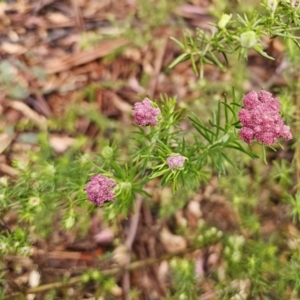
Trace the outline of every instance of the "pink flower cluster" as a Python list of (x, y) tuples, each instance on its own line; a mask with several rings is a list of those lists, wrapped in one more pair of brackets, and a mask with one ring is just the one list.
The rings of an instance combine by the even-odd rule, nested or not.
[(151, 102), (147, 97), (143, 101), (136, 103), (135, 102), (133, 116), (134, 114), (134, 123), (138, 125), (145, 126), (149, 125), (154, 126), (157, 124), (158, 120), (157, 121), (157, 117), (161, 112), (159, 108), (154, 108)]
[(92, 202), (97, 205), (101, 205), (108, 201), (114, 201), (115, 199), (113, 189), (116, 185), (116, 181), (112, 179), (99, 174), (100, 175), (93, 176), (89, 183), (86, 185), (85, 189), (87, 193), (88, 199)]
[(172, 155), (167, 158), (167, 163), (169, 167), (171, 170), (175, 170), (179, 168), (183, 167), (184, 163), (186, 159), (186, 158), (180, 155)]
[(271, 93), (261, 90), (263, 91), (257, 92), (253, 91), (244, 96), (243, 99), (244, 108), (238, 112), (239, 119), (243, 126), (239, 133), (241, 139), (247, 143), (252, 143), (253, 139), (266, 145), (270, 145), (275, 143), (278, 138), (292, 139), (292, 135), (289, 126), (284, 125), (283, 121), (280, 114), (280, 104), (277, 98), (273, 98)]

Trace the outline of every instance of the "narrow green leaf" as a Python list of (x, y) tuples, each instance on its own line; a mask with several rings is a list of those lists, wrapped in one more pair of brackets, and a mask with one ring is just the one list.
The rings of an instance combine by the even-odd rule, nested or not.
[(169, 66), (169, 68), (172, 68), (179, 63), (184, 61), (188, 59), (190, 55), (191, 54), (185, 53), (182, 54), (173, 61)]
[(190, 57), (191, 62), (193, 71), (196, 76), (198, 76), (199, 75), (195, 62), (193, 54), (191, 54)]
[(228, 58), (225, 52), (223, 51), (221, 51), (221, 55), (222, 54), (224, 58), (226, 63), (226, 67), (229, 67), (229, 63)]
[(168, 169), (164, 169), (164, 170), (153, 173), (150, 177), (149, 175), (149, 179), (153, 179), (162, 175), (169, 171)]
[(198, 119), (199, 120), (195, 119), (191, 118), (193, 117), (188, 117), (191, 121), (199, 126), (204, 130), (207, 132), (208, 132), (212, 135), (214, 135), (214, 132), (205, 127), (202, 122)]
[(270, 59), (271, 60), (275, 60), (274, 58), (270, 56), (265, 52), (263, 50), (261, 47), (262, 46), (256, 45), (252, 47), (254, 48), (253, 49), (257, 51), (259, 53), (266, 58)]
[(203, 61), (208, 64), (213, 65), (214, 65), (214, 62), (212, 61), (208, 58), (203, 56)]
[(263, 156), (263, 160), (266, 165), (268, 164), (266, 156), (266, 152), (265, 147), (262, 143)]
[(208, 150), (211, 150), (223, 145), (224, 144), (220, 141), (213, 143), (212, 145), (208, 146)]
[(295, 39), (293, 39), (293, 41), (300, 50), (300, 45), (298, 41)]
[(228, 144), (227, 143), (226, 148), (230, 148), (235, 149), (246, 154), (252, 158), (258, 158), (260, 157), (255, 154), (251, 152), (246, 151), (238, 142), (233, 142), (233, 144)]
[(223, 157), (235, 170), (240, 171), (237, 167), (233, 162), (225, 153), (222, 152), (220, 153)]
[(204, 76), (204, 69), (203, 62), (203, 58), (199, 56), (199, 60), (200, 70), (200, 79), (203, 80)]
[[(228, 119), (228, 112), (225, 105), (224, 104), (224, 108), (225, 120), (225, 127), (227, 127), (228, 122), (229, 124)], [(227, 103), (227, 95), (226, 94), (224, 95), (225, 99), (224, 103), (228, 104)], [(222, 101), (221, 104), (223, 103)]]
[(210, 138), (207, 136), (209, 135), (207, 135), (203, 132), (202, 132), (201, 128), (199, 128), (200, 126), (196, 124), (193, 125), (196, 130), (198, 131), (201, 136), (202, 136), (210, 143), (212, 142)]
[(185, 49), (185, 48), (184, 44), (180, 42), (180, 41), (173, 37), (170, 37), (170, 39), (176, 43), (180, 48)]
[(220, 126), (219, 126), (215, 124), (213, 124), (209, 119), (209, 123), (212, 127), (217, 128), (217, 129), (223, 131), (221, 132), (226, 132), (226, 130)]
[[(235, 87), (233, 85), (232, 88), (232, 95), (233, 99), (232, 104), (236, 103)], [(226, 102), (227, 104), (227, 101)]]
[(223, 71), (225, 71), (225, 68), (224, 67), (218, 59), (213, 53), (213, 52), (210, 51), (209, 54), (211, 56), (211, 60)]
[(224, 102), (220, 102), (225, 106), (225, 110), (226, 108), (230, 110), (234, 118), (235, 118), (235, 114), (233, 109), (232, 109), (230, 105)]

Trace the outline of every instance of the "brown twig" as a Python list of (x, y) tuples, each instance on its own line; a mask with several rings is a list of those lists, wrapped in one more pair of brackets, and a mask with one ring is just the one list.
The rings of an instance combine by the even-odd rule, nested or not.
[(12, 177), (16, 176), (20, 173), (17, 170), (8, 165), (4, 163), (0, 163), (0, 171)]
[[(101, 271), (102, 275), (107, 276), (113, 276), (123, 271), (130, 271), (147, 266), (158, 263), (162, 261), (169, 260), (176, 256), (182, 256), (189, 253), (195, 251), (194, 247), (181, 252), (164, 255), (159, 258), (149, 258), (144, 260), (138, 261), (131, 263), (124, 267), (117, 267), (106, 270)], [(71, 278), (68, 282), (55, 282), (39, 286), (34, 288), (30, 288), (25, 291), (24, 290), (24, 294), (35, 294), (47, 291), (53, 289), (59, 289), (71, 286), (81, 282), (82, 275)], [(4, 300), (14, 299), (22, 293), (17, 292), (12, 294), (5, 297)]]
[[(129, 251), (133, 248), (132, 247), (134, 240), (136, 236), (140, 214), (141, 206), (142, 206), (143, 198), (139, 195), (138, 195), (136, 200), (135, 207), (135, 211), (131, 219), (129, 233), (126, 239), (125, 244), (125, 245)], [(123, 291), (124, 299), (129, 300), (129, 296), (128, 296), (130, 289), (130, 278), (129, 271), (125, 271), (122, 280), (122, 287)], [(129, 258), (129, 263), (130, 261), (130, 256)]]
[(160, 73), (163, 62), (163, 60), (165, 53), (167, 45), (167, 39), (163, 39), (161, 42), (161, 46), (157, 52), (157, 56), (154, 65), (154, 73), (150, 81), (148, 90), (148, 94), (152, 97), (153, 97), (155, 92), (158, 81), (159, 73)]
[[(297, 182), (299, 183), (300, 181), (300, 148), (299, 143), (296, 143), (295, 151), (296, 169)], [(300, 110), (298, 109), (296, 109), (296, 115), (294, 124), (295, 128), (295, 136), (297, 136), (298, 138), (300, 131)], [(300, 106), (300, 98), (298, 93), (295, 93), (295, 104), (296, 108), (299, 108)], [(297, 189), (299, 192), (300, 188), (299, 185), (297, 185)], [(299, 83), (299, 76), (297, 79)]]
[(54, 60), (56, 61), (50, 60), (45, 62), (45, 69), (48, 74), (58, 73), (80, 65), (85, 64), (107, 55), (111, 53), (117, 49), (128, 44), (130, 42), (124, 38), (118, 38), (118, 39), (102, 42), (100, 45), (93, 49), (91, 49), (74, 54), (70, 55), (66, 55), (62, 58)]
[(77, 0), (72, 0), (72, 5), (74, 13), (75, 23), (76, 21), (76, 26), (78, 31), (81, 32), (85, 31), (85, 24), (82, 15), (81, 10), (79, 6), (79, 4)]
[(40, 115), (24, 103), (19, 101), (7, 100), (6, 105), (9, 107), (21, 112), (21, 113), (29, 119), (34, 123), (41, 129), (39, 130), (45, 131), (47, 128), (47, 119), (43, 116)]
[(139, 195), (138, 195), (136, 200), (135, 207), (135, 211), (132, 217), (130, 225), (129, 233), (127, 237), (125, 243), (125, 245), (130, 251), (133, 243), (136, 235), (139, 219), (141, 207), (143, 200), (141, 196)]

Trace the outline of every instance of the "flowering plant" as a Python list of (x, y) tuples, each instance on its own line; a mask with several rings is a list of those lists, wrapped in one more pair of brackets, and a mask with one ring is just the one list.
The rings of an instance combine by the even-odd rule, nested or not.
[[(281, 265), (281, 258), (274, 262), (273, 255), (282, 245), (282, 241), (274, 245), (256, 237), (263, 236), (258, 219), (254, 213), (258, 197), (247, 192), (254, 180), (247, 184), (242, 157), (253, 159), (259, 157), (256, 144), (261, 144), (266, 162), (266, 148), (275, 149), (273, 145), (285, 139), (292, 140), (292, 134), (289, 126), (285, 125), (281, 113), (279, 100), (267, 91), (237, 91), (233, 88), (230, 97), (226, 95), (219, 101), (209, 120), (203, 121), (202, 116), (188, 110), (176, 97), (162, 96), (157, 101), (149, 96), (134, 104), (132, 118), (135, 129), (126, 136), (125, 146), (121, 147), (117, 140), (103, 142), (99, 153), (82, 153), (73, 150), (56, 159), (49, 146), (46, 133), (40, 135), (40, 154), (32, 153), (30, 164), (15, 162), (14, 168), (18, 171), (18, 175), (11, 185), (5, 177), (0, 179), (0, 207), (3, 215), (13, 209), (20, 217), (22, 226), (12, 231), (6, 229), (4, 221), (0, 223), (5, 233), (0, 239), (0, 253), (4, 254), (16, 251), (22, 254), (28, 254), (29, 245), (37, 234), (48, 232), (54, 216), (60, 218), (65, 229), (77, 228), (89, 220), (82, 211), (91, 213), (100, 210), (107, 221), (117, 223), (125, 218), (130, 220), (129, 232), (124, 240), (116, 239), (116, 243), (122, 243), (124, 247), (113, 255), (115, 260), (123, 258), (120, 269), (124, 272), (124, 283), (128, 282), (127, 266), (131, 262), (127, 252), (132, 249), (143, 204), (148, 207), (156, 209), (151, 187), (167, 190), (170, 185), (175, 198), (163, 199), (167, 204), (158, 212), (162, 217), (174, 215), (181, 222), (177, 230), (183, 237), (170, 233), (162, 219), (159, 234), (166, 250), (175, 256), (177, 250), (191, 246), (192, 250), (199, 249), (209, 255), (211, 245), (224, 246), (220, 269), (208, 279), (216, 282), (221, 291), (218, 295), (223, 299), (243, 299), (247, 296), (272, 298), (273, 294), (266, 291), (266, 281), (272, 277), (279, 281), (281, 286), (286, 286), (289, 294), (292, 285), (296, 295), (300, 294), (300, 285), (297, 279), (300, 259), (298, 253), (287, 252), (291, 257), (288, 265), (281, 266), (287, 276), (275, 277), (277, 263)], [(297, 38), (292, 32), (299, 24), (299, 11), (286, 1), (264, 1), (265, 15), (255, 13), (252, 17), (229, 14), (222, 15), (211, 34), (199, 29), (194, 36), (186, 32), (182, 43), (174, 39), (184, 52), (173, 61), (171, 67), (189, 58), (193, 69), (203, 79), (205, 63), (214, 64), (223, 71), (229, 63), (228, 56), (238, 50), (239, 56), (246, 58), (251, 47), (265, 58), (272, 59), (263, 48), (263, 36), (280, 36), (289, 38), (297, 44)], [(235, 233), (229, 233), (199, 219), (191, 230), (185, 224), (190, 221), (176, 214), (176, 210), (187, 205), (187, 197), (215, 174), (220, 177), (233, 168), (242, 175), (234, 178), (226, 176), (225, 188), (239, 192), (231, 198), (235, 213), (242, 215), (239, 226), (234, 227)], [(174, 299), (199, 299), (200, 289), (198, 285), (199, 277), (206, 279), (203, 272), (207, 267), (202, 262), (185, 259), (172, 258), (170, 268), (174, 281)], [(278, 164), (281, 186), (290, 186), (290, 168), (284, 163)], [(295, 221), (300, 220), (300, 195), (287, 197), (293, 208), (291, 213)], [(203, 213), (198, 209), (202, 204), (192, 200), (187, 208), (199, 217)], [(247, 294), (244, 287), (241, 293), (234, 293), (237, 279), (239, 285), (249, 286), (248, 281), (252, 283), (252, 291)], [(282, 26), (284, 18), (290, 18), (292, 26)], [(292, 239), (290, 248), (300, 246), (296, 239)], [(97, 271), (91, 277), (105, 281)], [(217, 225), (219, 214), (213, 218)], [(84, 276), (84, 282), (91, 278)], [(176, 202), (176, 197), (183, 198)], [(34, 238), (29, 238), (34, 231)], [(269, 288), (274, 286), (273, 280)], [(176, 248), (179, 244), (184, 246)], [(59, 208), (60, 214), (56, 215)]]
[[(136, 103), (133, 112), (134, 123), (138, 126), (139, 131), (133, 133), (130, 143), (134, 144), (137, 151), (128, 155), (128, 162), (117, 161), (113, 148), (106, 148), (102, 154), (110, 152), (112, 156), (102, 155), (103, 163), (110, 166), (110, 178), (100, 175), (94, 176), (86, 187), (88, 199), (98, 205), (102, 205), (109, 200), (112, 209), (126, 214), (129, 208), (133, 206), (133, 201), (137, 194), (149, 197), (143, 187), (152, 179), (159, 178), (162, 186), (169, 184), (173, 185), (173, 191), (177, 191), (179, 183), (184, 188), (193, 189), (197, 187), (201, 180), (205, 180), (207, 170), (212, 168), (217, 170), (219, 174), (226, 173), (225, 163), (236, 165), (232, 158), (232, 150), (243, 152), (253, 158), (257, 157), (251, 150), (246, 148), (242, 141), (250, 144), (255, 140), (265, 146), (269, 146), (275, 143), (278, 138), (291, 139), (292, 135), (289, 127), (284, 124), (280, 114), (280, 105), (278, 99), (273, 98), (272, 94), (266, 91), (256, 92), (252, 91), (243, 97), (243, 109), (237, 102), (235, 97), (231, 103), (219, 101), (217, 115), (209, 122), (210, 128), (194, 115), (189, 118), (197, 134), (187, 134), (180, 126), (184, 113), (182, 109), (176, 110), (176, 98), (168, 98), (162, 99), (162, 105), (153, 102), (148, 98)], [(123, 199), (116, 201), (112, 189), (117, 185), (118, 195)], [(123, 169), (127, 169), (126, 175), (120, 177)], [(101, 168), (103, 174), (108, 172)], [(115, 157), (113, 163), (111, 157)]]

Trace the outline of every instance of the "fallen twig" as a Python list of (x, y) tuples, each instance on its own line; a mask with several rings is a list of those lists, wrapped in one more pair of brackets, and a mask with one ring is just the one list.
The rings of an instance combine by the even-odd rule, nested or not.
[(119, 38), (119, 39), (107, 41), (102, 43), (97, 47), (93, 49), (70, 55), (66, 55), (64, 58), (60, 59), (50, 60), (45, 63), (45, 69), (48, 74), (51, 74), (60, 72), (65, 71), (79, 65), (85, 64), (99, 58), (107, 55), (111, 53), (115, 50), (129, 43), (128, 39), (123, 38)]
[[(136, 200), (135, 207), (135, 211), (131, 219), (129, 232), (125, 242), (125, 245), (129, 251), (130, 250), (132, 249), (132, 245), (134, 241), (136, 234), (137, 231), (140, 214), (141, 206), (142, 206), (143, 198), (139, 195), (138, 195)], [(124, 296), (124, 298), (129, 300), (128, 293), (129, 295), (130, 287), (130, 281), (129, 270), (125, 271), (122, 280), (122, 285)], [(130, 261), (130, 256), (129, 258), (129, 263)]]
[[(159, 258), (149, 258), (144, 260), (138, 261), (131, 263), (124, 267), (117, 267), (106, 270), (101, 271), (102, 275), (107, 276), (113, 276), (121, 272), (130, 271), (160, 262), (166, 260), (170, 260), (176, 256), (181, 256), (185, 254), (190, 253), (197, 250), (193, 248), (191, 249), (186, 249), (185, 251), (181, 252), (164, 255)], [(25, 294), (35, 294), (47, 291), (53, 289), (60, 289), (74, 285), (82, 281), (82, 276), (80, 275), (75, 277), (70, 278), (68, 282), (55, 282), (28, 289), (23, 292)], [(22, 294), (21, 292), (17, 292), (12, 294), (5, 297), (4, 300), (15, 299), (14, 297), (18, 296)]]
[(6, 102), (7, 106), (8, 106), (20, 112), (34, 123), (43, 131), (47, 130), (47, 119), (43, 116), (39, 114), (33, 110), (28, 106), (24, 103), (20, 101), (10, 100), (9, 100)]

